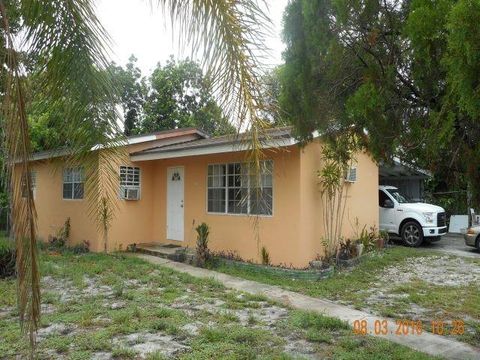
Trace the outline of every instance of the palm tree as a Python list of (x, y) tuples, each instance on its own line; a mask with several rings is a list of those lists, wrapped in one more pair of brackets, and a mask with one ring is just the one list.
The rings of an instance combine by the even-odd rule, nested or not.
[[(61, 112), (64, 120), (58, 130), (69, 140), (70, 161), (84, 165), (92, 171), (85, 185), (91, 215), (98, 219), (99, 227), (107, 233), (111, 216), (104, 215), (113, 211), (113, 181), (99, 181), (100, 176), (109, 179), (108, 172), (113, 170), (98, 166), (106, 157), (123, 156), (116, 150), (123, 140), (118, 136), (117, 117), (114, 106), (115, 91), (104, 69), (108, 66), (107, 49), (109, 38), (96, 16), (91, 0), (30, 0), (14, 1), (0, 0), (3, 66), (1, 75), (3, 104), (2, 112), (3, 148), (10, 188), (13, 225), (12, 233), (16, 242), (17, 258), (18, 305), (22, 330), (28, 333), (33, 350), (40, 317), (40, 279), (36, 246), (36, 216), (29, 175), (30, 143), (26, 112), (27, 94), (33, 84), (46, 100), (50, 109)], [(270, 22), (263, 10), (263, 0), (158, 0), (151, 3), (164, 9), (180, 32), (185, 44), (190, 44), (195, 51), (202, 50), (206, 68), (214, 82), (214, 87), (221, 100), (221, 105), (231, 119), (237, 119), (237, 128), (249, 128), (250, 156), (256, 167), (260, 167), (261, 151), (261, 136), (266, 124), (260, 115), (263, 107), (258, 84), (261, 69), (259, 59), (265, 46), (262, 39)], [(27, 53), (35, 59), (36, 71), (27, 84), (20, 49), (27, 49)], [(91, 152), (92, 148), (99, 145), (109, 151)], [(26, 198), (22, 198), (22, 185), (28, 189)], [(19, 45), (19, 34), (23, 36), (23, 42)], [(92, 184), (105, 184), (101, 188)]]

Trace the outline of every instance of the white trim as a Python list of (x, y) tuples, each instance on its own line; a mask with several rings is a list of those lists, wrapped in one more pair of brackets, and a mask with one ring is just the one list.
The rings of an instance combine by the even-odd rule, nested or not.
[[(174, 158), (191, 156), (208, 155), (213, 154), (246, 151), (251, 148), (246, 144), (231, 144), (217, 145), (213, 144), (209, 146), (193, 148), (180, 149), (154, 153), (156, 152), (135, 155), (131, 155), (131, 161), (143, 161)], [(262, 150), (263, 149), (279, 147), (285, 147), (297, 144), (298, 142), (292, 138), (277, 140), (271, 140), (261, 145)]]
[(132, 145), (134, 144), (141, 143), (145, 142), (152, 141), (156, 140), (158, 138), (154, 135), (147, 135), (145, 136), (141, 136), (133, 138), (127, 140), (128, 145)]
[[(67, 201), (72, 200), (83, 200), (85, 197), (85, 171), (83, 166), (77, 166), (75, 167), (64, 167), (62, 173), (62, 185), (61, 189), (62, 193), (62, 199)], [(80, 173), (81, 181), (74, 181), (74, 180), (66, 182), (65, 179), (65, 172), (67, 172), (68, 171), (73, 172), (77, 171)], [(75, 195), (75, 184), (82, 184), (83, 186), (83, 193), (81, 198), (76, 198)], [(64, 188), (65, 184), (72, 185), (72, 197), (66, 198), (64, 196)]]
[[(102, 150), (102, 149), (146, 143), (158, 140), (163, 145), (168, 145), (193, 140), (199, 137), (202, 138), (208, 138), (208, 135), (197, 129), (194, 131), (179, 135), (172, 131), (173, 136), (162, 137), (162, 132), (155, 134), (137, 136), (132, 138), (120, 139), (114, 143), (107, 146), (98, 144), (91, 147), (90, 151)], [(71, 155), (73, 152), (68, 149), (56, 149), (32, 154), (29, 161), (33, 161), (49, 159)], [(174, 141), (182, 139), (184, 141)], [(16, 163), (20, 163), (20, 161), (16, 161)], [(161, 136), (158, 139), (157, 136)], [(167, 141), (172, 139), (173, 141)]]
[[(71, 154), (72, 153), (68, 150), (62, 149), (63, 150), (58, 150), (43, 152), (35, 154), (32, 154), (30, 161), (42, 160), (64, 156)], [(20, 161), (15, 162), (19, 164)]]
[[(31, 170), (29, 171), (30, 179), (30, 184), (32, 192), (33, 199), (37, 198), (36, 197), (37, 185), (37, 171), (35, 170)], [(27, 196), (26, 192), (23, 191), (26, 190), (26, 185), (24, 177), (22, 175), (21, 186), (21, 196), (22, 198), (26, 198)]]

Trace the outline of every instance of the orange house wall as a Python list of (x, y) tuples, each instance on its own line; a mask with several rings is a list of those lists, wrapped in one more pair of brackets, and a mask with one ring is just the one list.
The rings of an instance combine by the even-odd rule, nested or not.
[(159, 242), (180, 243), (175, 241), (167, 241), (166, 236), (166, 199), (167, 191), (166, 178), (167, 168), (174, 166), (184, 166), (184, 178), (185, 240), (180, 244), (194, 249), (196, 240), (195, 227), (204, 221), (211, 227), (209, 247), (216, 251), (235, 251), (244, 259), (249, 260), (260, 261), (259, 250), (264, 245), (269, 252), (271, 258), (274, 263), (292, 264), (296, 266), (303, 262), (298, 246), (291, 246), (300, 242), (299, 231), (299, 218), (300, 202), (293, 189), (299, 189), (299, 167), (300, 163), (299, 152), (295, 146), (289, 149), (270, 153), (267, 157), (274, 160), (274, 191), (273, 216), (264, 216), (260, 217), (241, 215), (217, 214), (207, 213), (206, 204), (206, 185), (208, 164), (235, 162), (241, 162), (245, 160), (244, 152), (153, 161), (153, 165), (155, 169), (154, 184), (154, 201), (153, 240)]
[(36, 171), (36, 178), (35, 205), (37, 213), (37, 227), (40, 240), (47, 241), (50, 235), (55, 236), (65, 223), (65, 221), (70, 217), (71, 232), (69, 245), (73, 245), (81, 243), (85, 240), (89, 241), (94, 251), (101, 250), (97, 247), (99, 236), (96, 225), (88, 213), (88, 205), (86, 200), (63, 200), (63, 169), (61, 160), (47, 160), (35, 162), (32, 166), (32, 171)]
[[(346, 183), (344, 193), (346, 197), (345, 212), (341, 234), (345, 238), (355, 239), (365, 225), (368, 231), (373, 225), (378, 229), (379, 220), (378, 201), (378, 166), (366, 152), (359, 152), (354, 157), (357, 170), (357, 181), (353, 183)], [(323, 209), (318, 176), (318, 172), (322, 167), (321, 142), (314, 141), (301, 150), (301, 210), (302, 227), (303, 235), (307, 244), (306, 251), (315, 254), (323, 255), (322, 239), (326, 237), (323, 222)]]
[[(258, 217), (241, 215), (209, 214), (206, 209), (206, 185), (208, 164), (244, 161), (246, 156), (242, 152), (130, 163), (141, 168), (141, 199), (137, 201), (116, 200), (117, 208), (109, 234), (109, 250), (126, 249), (127, 245), (134, 243), (159, 242), (179, 242), (166, 240), (166, 224), (167, 168), (171, 166), (184, 166), (185, 176), (184, 180), (185, 240), (180, 245), (194, 248), (196, 239), (195, 227), (203, 221), (211, 227), (210, 246), (215, 251), (235, 251), (244, 259), (260, 262), (259, 250), (264, 245), (269, 252), (272, 263), (303, 267), (318, 254), (323, 254), (321, 243), (323, 233), (321, 200), (316, 172), (321, 166), (321, 145), (315, 141), (302, 149), (295, 146), (269, 152), (267, 158), (274, 160), (273, 216)], [(71, 245), (89, 239), (93, 251), (103, 251), (103, 238), (95, 223), (87, 213), (87, 200), (62, 200), (62, 165), (61, 160), (34, 162), (33, 167), (37, 174), (37, 188), (35, 200), (37, 209), (39, 235), (44, 239), (56, 233), (64, 223), (67, 217), (71, 217)], [(378, 225), (378, 167), (366, 153), (357, 155), (358, 182), (349, 185), (346, 214), (342, 233), (347, 237), (353, 236), (356, 231), (353, 225), (357, 217), (360, 227)]]
[(139, 201), (128, 201), (117, 198), (116, 202), (117, 204), (108, 237), (109, 250), (125, 250), (129, 244), (151, 242), (153, 238), (153, 222), (154, 183), (154, 168), (150, 162), (135, 164), (128, 162), (122, 165), (136, 166), (140, 167), (141, 181), (141, 196)]

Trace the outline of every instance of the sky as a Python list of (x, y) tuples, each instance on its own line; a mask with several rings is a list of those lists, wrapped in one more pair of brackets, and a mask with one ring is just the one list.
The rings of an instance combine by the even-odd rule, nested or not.
[[(163, 65), (171, 54), (180, 59), (191, 55), (188, 48), (181, 52), (172, 36), (171, 27), (160, 9), (151, 8), (146, 0), (131, 0), (127, 1), (111, 0), (96, 0), (97, 14), (101, 22), (109, 34), (112, 40), (111, 46), (112, 50), (111, 57), (117, 64), (125, 65), (132, 53), (138, 58), (137, 65), (141, 70), (144, 76), (149, 75), (159, 60)], [(268, 57), (265, 61), (265, 65), (270, 66), (278, 65), (282, 62), (281, 56), (284, 46), (281, 40), (282, 20), (283, 11), (289, 0), (267, 0), (269, 11), (273, 24), (272, 35), (265, 41), (270, 50)]]

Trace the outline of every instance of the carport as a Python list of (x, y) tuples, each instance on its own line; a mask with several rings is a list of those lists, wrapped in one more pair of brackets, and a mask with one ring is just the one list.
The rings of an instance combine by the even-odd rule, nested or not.
[(379, 171), (379, 185), (389, 185), (397, 187), (401, 192), (416, 201), (421, 201), (424, 197), (424, 181), (431, 176), (429, 172), (415, 167), (409, 164), (402, 163), (399, 158), (394, 158), (393, 164), (380, 164)]

